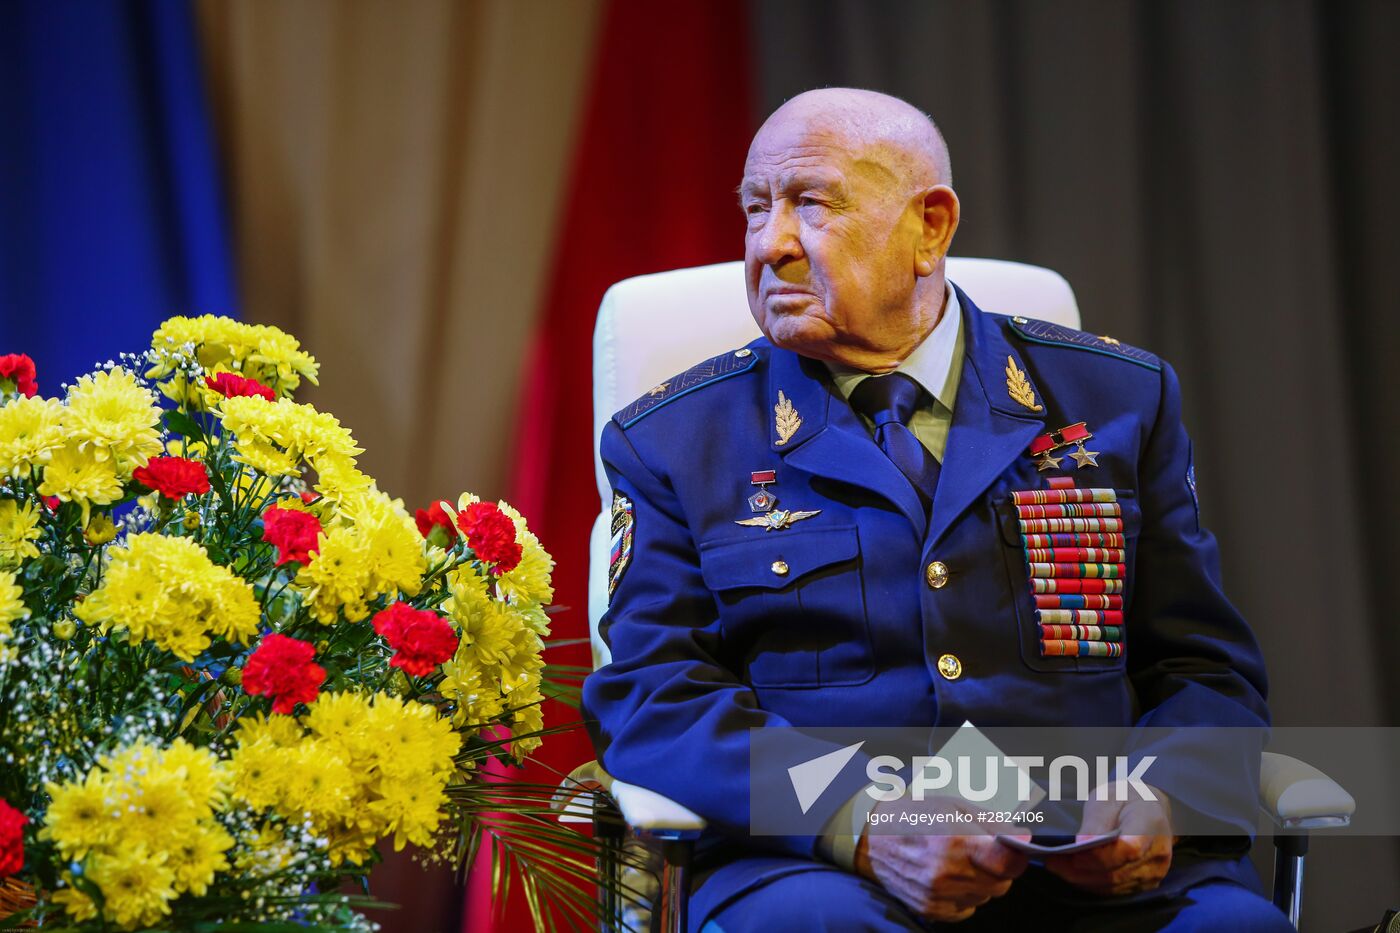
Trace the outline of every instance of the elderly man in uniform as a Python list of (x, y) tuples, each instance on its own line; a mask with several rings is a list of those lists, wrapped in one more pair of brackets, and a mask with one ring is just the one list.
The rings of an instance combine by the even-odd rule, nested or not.
[(1286, 931), (1286, 918), (1259, 895), (1244, 839), (1173, 840), (1170, 789), (1157, 800), (1089, 805), (1082, 832), (1120, 830), (1112, 844), (1035, 863), (992, 836), (854, 834), (846, 808), (830, 810), (825, 834), (772, 837), (749, 836), (749, 729), (788, 726), (1158, 726), (1267, 724), (1265, 668), (1252, 633), (1221, 591), (1214, 538), (1200, 527), (1189, 438), (1181, 425), (1178, 380), (1165, 361), (1112, 339), (982, 311), (943, 274), (960, 215), (946, 145), (932, 121), (907, 103), (873, 92), (831, 88), (802, 94), (777, 109), (753, 139), (740, 188), (749, 307), (765, 336), (680, 374), (620, 412), (606, 425), (600, 450), (614, 493), (615, 543), (603, 629), (613, 661), (587, 679), (583, 696), (602, 763), (614, 776), (669, 796), (705, 817), (718, 841), (691, 899), (691, 925), (708, 931), (974, 929)]

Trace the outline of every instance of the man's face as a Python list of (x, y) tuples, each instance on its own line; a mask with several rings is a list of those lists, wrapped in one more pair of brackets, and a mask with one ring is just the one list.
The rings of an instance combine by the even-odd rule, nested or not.
[(747, 220), (745, 260), (749, 305), (760, 328), (775, 344), (812, 357), (856, 365), (885, 352), (911, 349), (927, 331), (914, 306), (915, 254), (922, 227), (921, 200), (883, 148), (860, 145), (840, 130), (800, 120), (769, 121), (751, 145), (739, 199)]

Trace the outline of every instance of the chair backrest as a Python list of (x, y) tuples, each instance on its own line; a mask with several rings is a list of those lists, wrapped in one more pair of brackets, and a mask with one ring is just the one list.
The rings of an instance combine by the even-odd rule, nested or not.
[[(594, 460), (601, 511), (593, 526), (590, 543), (589, 616), (595, 667), (607, 663), (608, 653), (597, 633), (598, 621), (606, 608), (611, 492), (597, 452), (603, 426), (614, 413), (657, 384), (703, 360), (748, 343), (761, 334), (748, 309), (742, 262), (737, 261), (633, 277), (616, 283), (605, 293), (597, 317), (593, 346)], [(948, 257), (947, 273), (983, 310), (1027, 316), (1078, 328), (1081, 319), (1072, 289), (1060, 274), (1042, 267), (1000, 260)]]

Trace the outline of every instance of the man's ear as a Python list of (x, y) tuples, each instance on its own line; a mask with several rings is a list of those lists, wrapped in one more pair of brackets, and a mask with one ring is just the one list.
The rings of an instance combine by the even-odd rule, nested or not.
[(926, 189), (916, 197), (921, 216), (921, 228), (915, 255), (915, 273), (921, 277), (931, 275), (948, 252), (960, 218), (960, 203), (953, 189), (943, 184)]

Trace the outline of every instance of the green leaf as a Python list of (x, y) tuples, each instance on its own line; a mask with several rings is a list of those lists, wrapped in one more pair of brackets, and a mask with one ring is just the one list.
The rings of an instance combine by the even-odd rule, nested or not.
[(183, 412), (178, 410), (165, 411), (162, 421), (167, 432), (176, 434), (192, 440), (205, 440), (205, 433), (195, 420)]

